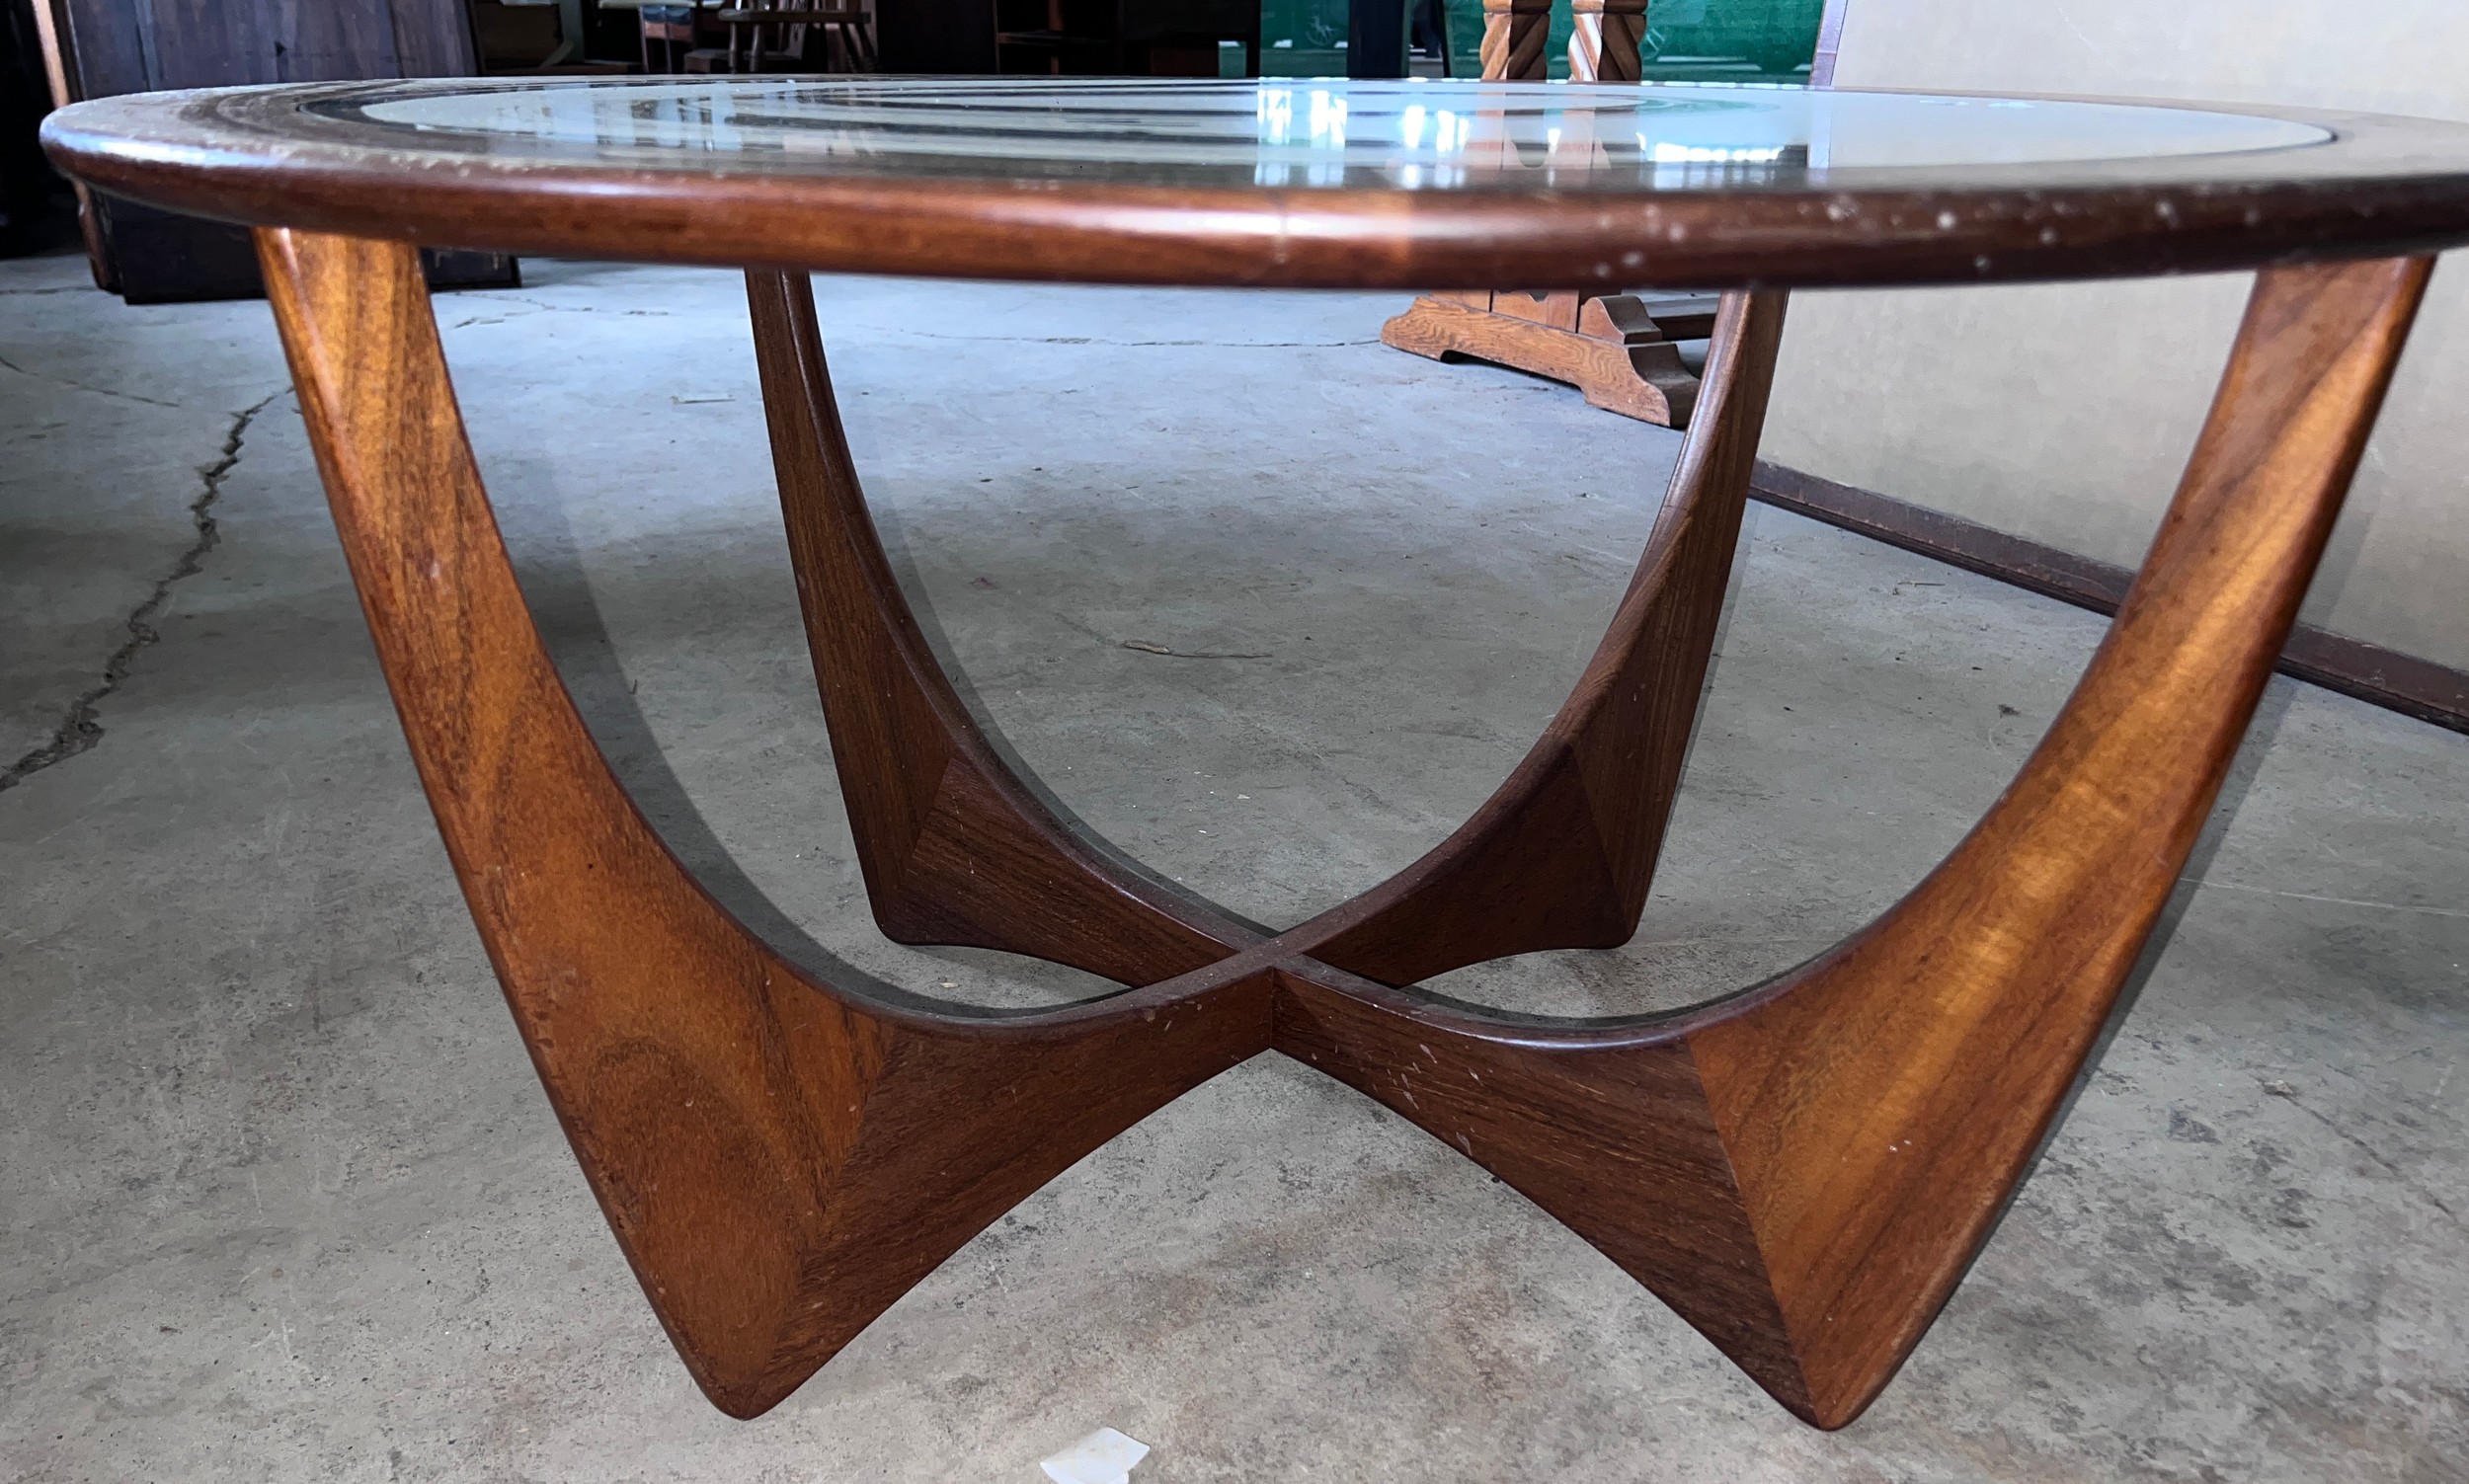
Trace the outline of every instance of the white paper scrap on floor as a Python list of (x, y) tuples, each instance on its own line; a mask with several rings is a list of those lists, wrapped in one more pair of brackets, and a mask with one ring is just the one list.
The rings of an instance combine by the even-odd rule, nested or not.
[(1041, 1462), (1044, 1473), (1058, 1484), (1128, 1484), (1130, 1470), (1147, 1456), (1151, 1447), (1110, 1427), (1100, 1429)]

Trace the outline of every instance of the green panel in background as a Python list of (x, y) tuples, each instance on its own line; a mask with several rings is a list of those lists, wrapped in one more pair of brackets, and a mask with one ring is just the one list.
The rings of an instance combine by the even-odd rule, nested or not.
[(1823, 17), (1824, 0), (1654, 0), (1649, 9), (1643, 75), (1650, 80), (1806, 82)]
[[(1651, 0), (1643, 76), (1651, 80), (1805, 82), (1814, 52), (1825, 0)], [(1305, 78), (1345, 75), (1348, 0), (1262, 0), (1262, 75)], [(1446, 0), (1455, 76), (1472, 77), (1479, 74), (1478, 48), (1482, 26), (1481, 0)], [(1565, 78), (1571, 20), (1565, 0), (1554, 6), (1548, 54), (1551, 77)], [(1436, 73), (1437, 62), (1417, 57), (1417, 73)]]
[(1336, 77), (1346, 75), (1345, 41), (1348, 35), (1348, 0), (1262, 0), (1261, 75), (1276, 77)]

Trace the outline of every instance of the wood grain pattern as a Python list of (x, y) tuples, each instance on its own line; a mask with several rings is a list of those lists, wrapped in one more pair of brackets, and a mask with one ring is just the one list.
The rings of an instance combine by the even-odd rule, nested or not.
[[(836, 417), (807, 276), (754, 272), (748, 283), (794, 566), (851, 824), (878, 925), (895, 941), (993, 947), (1069, 964), (1129, 983), (1162, 980), (1259, 942), (1259, 933), (1155, 888), (1058, 820), (992, 751), (926, 646), (880, 549)], [(1392, 881), (1282, 937), (1321, 961), (1386, 984), (1404, 984), (1473, 963), (1554, 947), (1616, 947), (1634, 933), (1675, 797), (1728, 578), (1781, 338), (1785, 295), (1729, 295), (1712, 331), (1710, 417), (1686, 441), (1643, 556), (1610, 628), (1563, 708), (1508, 781), (1462, 828)]]
[(1676, 1030), (1587, 1038), (1487, 1021), (1308, 962), (1294, 962), (1277, 973), (1275, 1049), (1360, 1090), (1501, 1178), (1645, 1285), (1784, 1405), (1805, 1418), (1814, 1415), (1758, 1243), (1686, 1040)]
[(1624, 936), (1651, 870), (1719, 605), (1785, 304), (1777, 293), (1731, 294), (1722, 308), (1706, 408), (1614, 629), (1543, 742), (1465, 831), (1366, 898), (1264, 941), (1125, 872), (1044, 811), (991, 751), (933, 663), (879, 552), (838, 429), (803, 280), (751, 277), (783, 496), (819, 676), (868, 877), (896, 924), (1106, 966), (1148, 986), (1049, 1014), (997, 1019), (900, 1011), (796, 969), (739, 925), (675, 862), (607, 771), (530, 625), (465, 440), (411, 248), (276, 229), (259, 238), (282, 333), (337, 520), (416, 763), (520, 1033), (622, 1248), (698, 1383), (737, 1416), (769, 1407), (982, 1226), (1108, 1136), (1227, 1066), (1273, 1048), (1348, 1082), (1498, 1174), (1665, 1298), (1787, 1408), (1829, 1429), (1858, 1417), (1927, 1330), (2051, 1126), (2191, 849), (2337, 514), (2429, 270), (2426, 259), (2282, 269), (2262, 277), (2206, 430), (2141, 575), (2082, 683), (2013, 786), (1949, 859), (1872, 927), (1771, 983), (1674, 1015), (1596, 1023), (1515, 1018), (1448, 1004), (1404, 984), (1431, 966), (1538, 946), (1563, 928)]
[[(1916, 1345), (1975, 1255), (2055, 1119), (2188, 858), (2294, 618), (2370, 430), (2432, 265), (2423, 259), (2278, 271), (2261, 279), (2202, 439), (2133, 590), (2077, 690), (2014, 785), (1949, 859), (1879, 921), (1809, 965), (1731, 1000), (1624, 1027), (1571, 1027), (1494, 1019), (1334, 978), (1316, 964), (1280, 970), (1277, 1046), (1332, 1071), (1499, 1174), (1652, 1288), (1791, 1410), (1826, 1429), (1858, 1418)], [(1622, 1126), (1632, 1107), (1656, 1106), (1651, 1128)]]
[(1231, 975), (1184, 990), (1152, 989), (1031, 1018), (987, 1021), (898, 1013), (800, 973), (733, 920), (674, 859), (609, 773), (539, 643), (495, 525), (453, 401), (412, 248), (274, 229), (261, 236), (267, 277), (334, 513), (413, 754), (481, 935), (541, 1079), (619, 1242), (688, 1367), (715, 1404), (739, 1417), (766, 1410), (969, 1237), (1090, 1149), (1174, 1096), (1266, 1046), (1268, 978)]
[(1610, 83), (1636, 82), (1642, 79), (1642, 47), (1648, 21), (1648, 0), (1571, 0), (1573, 26), (1569, 48), (1570, 80)]
[(2432, 267), (2424, 259), (2276, 271), (2261, 277), (2204, 432), (2135, 586), (2076, 691), (2015, 783), (1965, 841), (1882, 921), (1737, 1006), (1691, 1039), (1822, 1424), (1848, 1419), (1868, 1404), (1950, 1294), (2074, 1081), (2191, 849), (2285, 639), (2345, 496)]
[(1547, 49), (1552, 0), (1483, 0), (1483, 30), (1478, 46), (1480, 77), (1486, 80), (1514, 79), (1543, 81), (1547, 76)]
[[(489, 249), (724, 266), (1067, 281), (1416, 289), (1485, 285), (1681, 290), (2020, 281), (2215, 271), (2429, 252), (2469, 242), (2469, 125), (2277, 108), (2269, 117), (2326, 130), (2321, 145), (2032, 166), (1834, 166), (1816, 177), (1782, 164), (1750, 182), (1722, 174), (1668, 188), (1627, 164), (1594, 189), (1540, 164), (1422, 175), (1339, 188), (1264, 184), (1251, 163), (1196, 181), (1124, 161), (1032, 179), (993, 164), (946, 174), (861, 151), (522, 147), (502, 136), (476, 148), (450, 131), (352, 123), (355, 104), (428, 96), (443, 84), (390, 83), (88, 101), (47, 117), (41, 136), (55, 163), (95, 188), (157, 206), (245, 223)], [(653, 83), (612, 78), (591, 86), (611, 92)]]
[[(460, 76), (476, 71), (464, 0), (42, 0), (37, 9), (61, 44), (57, 80), (63, 102), (163, 89), (334, 79)], [(170, 214), (125, 200), (90, 197), (80, 184), (80, 217), (97, 282), (138, 304), (254, 296), (259, 292), (255, 256), (247, 230), (222, 222)], [(433, 265), (432, 282), (438, 286), (518, 287), (520, 276), (512, 259), (460, 252)]]
[[(1532, 297), (1515, 289), (1491, 293), (1489, 306), (1475, 307), (1440, 294), (1419, 295), (1404, 312), (1383, 323), (1381, 339), (1387, 346), (1437, 360), (1460, 356), (1507, 365), (1578, 387), (1590, 404), (1661, 427), (1686, 428), (1700, 396), (1700, 377), (1688, 369), (1677, 348), (1648, 317), (1624, 315), (1617, 322), (1592, 296), (1567, 295), (1572, 322), (1594, 309), (1585, 331), (1543, 322), (1536, 316), (1553, 305), (1535, 305), (1535, 312), (1524, 312)], [(1634, 304), (1634, 295), (1616, 296)]]
[(460, 0), (56, 0), (76, 41), (82, 74), (76, 97), (102, 97), (142, 91), (263, 83), (464, 75), (475, 70), (467, 16)]

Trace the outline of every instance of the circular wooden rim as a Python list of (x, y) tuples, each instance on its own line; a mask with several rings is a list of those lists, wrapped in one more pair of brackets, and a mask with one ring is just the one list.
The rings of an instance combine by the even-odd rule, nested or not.
[[(915, 179), (741, 174), (547, 159), (501, 162), (451, 150), (375, 149), (320, 137), (304, 108), (424, 85), (352, 83), (138, 95), (80, 104), (47, 118), (42, 138), (54, 161), (92, 187), (157, 206), (220, 219), (488, 250), (699, 264), (1018, 279), (1354, 288), (1850, 286), (2037, 280), (2235, 270), (2313, 260), (2424, 253), (2469, 242), (2469, 124), (2227, 105), (2156, 105), (2315, 124), (2335, 137), (2301, 148), (2061, 165), (1832, 170), (1822, 187), (1642, 193), (1155, 186), (990, 177)], [(448, 88), (538, 87), (454, 80)]]

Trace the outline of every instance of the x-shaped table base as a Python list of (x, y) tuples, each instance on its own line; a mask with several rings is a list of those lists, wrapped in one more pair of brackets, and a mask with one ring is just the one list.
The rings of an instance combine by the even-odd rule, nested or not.
[(259, 248), (340, 532), (425, 788), (523, 1039), (607, 1218), (688, 1367), (717, 1406), (750, 1417), (775, 1404), (969, 1238), (1083, 1155), (1191, 1087), (1264, 1051), (1279, 1051), (1358, 1088), (1501, 1177), (1643, 1282), (1788, 1408), (1822, 1428), (1848, 1423), (1877, 1394), (1950, 1295), (2056, 1117), (2194, 843), (2328, 537), (2429, 270), (2423, 258), (2280, 270), (2262, 275), (2212, 416), (2136, 586), (2079, 687), (2014, 784), (1945, 862), (1879, 920), (1796, 971), (1677, 1014), (1589, 1023), (1512, 1018), (1443, 1002), (1410, 986), (1447, 969), (1546, 948), (1617, 946), (1634, 931), (1677, 787), (1732, 559), (1785, 311), (1779, 292), (1726, 297), (1694, 425), (1637, 573), (1577, 688), (1525, 761), (1469, 822), (1402, 874), (1356, 899), (1272, 938), (1122, 867), (1068, 828), (998, 760), (927, 648), (876, 540), (834, 406), (805, 275), (750, 273), (757, 344), (795, 569), (844, 796), (877, 920), (892, 939), (1027, 953), (1141, 987), (1028, 1018), (923, 1014), (868, 999), (797, 970), (728, 914), (666, 849), (609, 771), (542, 649), (500, 537), (454, 401), (414, 248), (267, 228)]

